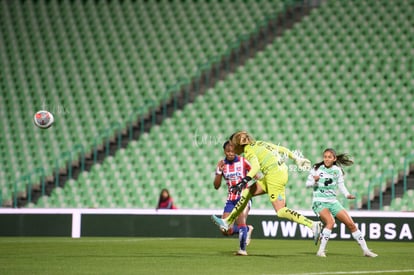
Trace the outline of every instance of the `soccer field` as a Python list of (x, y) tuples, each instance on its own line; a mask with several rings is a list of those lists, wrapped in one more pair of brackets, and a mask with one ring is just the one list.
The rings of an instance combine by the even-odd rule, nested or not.
[(315, 256), (316, 247), (311, 240), (253, 240), (248, 248), (249, 256), (235, 256), (234, 253), (238, 247), (236, 238), (83, 238), (79, 239), (42, 237), (32, 238), (8, 238), (2, 237), (0, 241), (0, 274), (211, 274), (372, 274), (414, 274), (414, 263), (413, 258), (414, 244), (406, 242), (370, 242), (369, 246), (380, 256), (376, 258), (365, 258), (355, 241), (331, 241), (328, 246), (328, 258), (319, 258)]

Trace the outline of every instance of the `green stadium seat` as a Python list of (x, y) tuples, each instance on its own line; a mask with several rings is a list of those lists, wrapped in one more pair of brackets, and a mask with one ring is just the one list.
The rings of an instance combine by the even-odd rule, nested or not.
[[(364, 1), (354, 2), (331, 1), (322, 5), (237, 70), (196, 100), (130, 145), (80, 177), (77, 181), (69, 181), (64, 189), (57, 189), (50, 197), (41, 199), (37, 207), (133, 207), (154, 208), (161, 187), (168, 187), (181, 208), (222, 208), (226, 193), (211, 189), (212, 173), (217, 160), (222, 157), (221, 144), (232, 129), (245, 128), (261, 139), (269, 139), (294, 149), (300, 149), (313, 161), (320, 160), (322, 150), (329, 145), (352, 154), (357, 164), (346, 170), (349, 190), (363, 196), (371, 179), (389, 167), (395, 167), (395, 172), (401, 171), (405, 155), (411, 151), (413, 96), (409, 91), (414, 85), (408, 66), (413, 34), (410, 24), (414, 8), (404, 0), (391, 5), (388, 1)], [(3, 28), (0, 35), (3, 41), (17, 41), (17, 49), (5, 44), (7, 63), (0, 66), (5, 80), (0, 80), (0, 87), (6, 87), (0, 112), (4, 115), (25, 105), (28, 115), (40, 107), (43, 99), (49, 104), (63, 104), (71, 114), (58, 115), (56, 125), (46, 132), (30, 128), (23, 119), (6, 132), (7, 142), (1, 142), (10, 158), (4, 178), (13, 181), (40, 162), (50, 174), (57, 156), (79, 142), (88, 150), (92, 148), (96, 136), (115, 119), (125, 126), (132, 111), (140, 105), (146, 110), (151, 99), (155, 106), (164, 99), (166, 87), (175, 84), (177, 78), (195, 76), (197, 66), (215, 56), (225, 54), (229, 44), (240, 36), (252, 34), (267, 16), (284, 8), (282, 1), (243, 1), (195, 2), (144, 2), (100, 3), (86, 2), (79, 6), (69, 2), (7, 5), (10, 15), (0, 16), (9, 28)], [(295, 209), (310, 208), (311, 194), (303, 188), (306, 173), (291, 173), (288, 189)], [(267, 200), (258, 198), (254, 207), (260, 209), (271, 208)], [(25, 24), (17, 14), (24, 14), (39, 26)], [(195, 143), (194, 133), (213, 139)], [(9, 197), (10, 186), (1, 186), (3, 196)], [(46, 70), (26, 71), (34, 65), (41, 66)], [(51, 143), (39, 148), (38, 144), (46, 139)], [(402, 204), (395, 206), (405, 209), (410, 207)], [(6, 120), (0, 120), (1, 125), (9, 125)], [(15, 91), (26, 91), (22, 96)], [(25, 143), (27, 136), (34, 137)]]

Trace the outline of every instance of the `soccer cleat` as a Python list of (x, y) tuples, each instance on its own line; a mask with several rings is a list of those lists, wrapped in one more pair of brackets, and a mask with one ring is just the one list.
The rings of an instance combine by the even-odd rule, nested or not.
[(313, 222), (312, 229), (312, 233), (313, 231), (315, 245), (317, 245), (319, 240), (322, 229), (322, 223), (318, 221), (319, 222)]
[(227, 232), (229, 230), (229, 226), (225, 220), (217, 217), (214, 215), (212, 215), (211, 218), (214, 223), (218, 226), (219, 226), (220, 230), (223, 232)]
[(249, 245), (251, 241), (252, 231), (253, 233), (254, 227), (252, 225), (248, 225), (249, 230), (247, 234), (246, 241), (246, 245)]
[(247, 256), (248, 256), (248, 255), (246, 250), (241, 250), (241, 249), (237, 251), (236, 255)]
[(367, 250), (364, 251), (364, 256), (367, 257), (377, 257), (378, 255), (377, 254), (372, 252), (373, 251)]
[(321, 257), (326, 257), (325, 251), (318, 251), (316, 255), (316, 256)]

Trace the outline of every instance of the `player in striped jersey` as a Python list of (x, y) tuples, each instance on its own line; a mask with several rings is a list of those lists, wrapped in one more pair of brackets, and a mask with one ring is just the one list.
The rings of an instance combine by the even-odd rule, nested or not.
[(263, 178), (242, 191), (241, 198), (228, 217), (223, 220), (213, 215), (211, 220), (222, 229), (228, 229), (246, 206), (251, 197), (267, 193), (270, 201), (276, 212), (278, 217), (287, 219), (304, 225), (310, 228), (314, 235), (315, 244), (318, 241), (321, 228), (321, 222), (315, 222), (297, 212), (286, 207), (285, 189), (288, 179), (288, 168), (284, 162), (285, 156), (295, 160), (300, 169), (306, 170), (310, 169), (310, 161), (304, 158), (294, 154), (287, 148), (263, 141), (256, 141), (251, 135), (244, 131), (238, 131), (232, 135), (229, 139), (234, 148), (236, 154), (244, 153), (245, 158), (251, 163), (251, 170), (233, 189), (239, 191), (244, 187), (259, 173), (263, 173)]
[(325, 249), (335, 223), (335, 218), (344, 223), (350, 230), (354, 239), (359, 243), (363, 251), (363, 255), (369, 257), (376, 257), (377, 255), (369, 250), (363, 235), (345, 209), (337, 199), (337, 188), (348, 199), (356, 199), (349, 192), (344, 184), (344, 173), (341, 166), (349, 166), (353, 164), (348, 155), (344, 154), (337, 155), (334, 149), (329, 148), (324, 150), (323, 155), (323, 161), (315, 164), (308, 177), (306, 184), (307, 187), (313, 187), (313, 203), (312, 208), (316, 215), (318, 215), (325, 225), (320, 237), (321, 243), (316, 255), (320, 257), (326, 257)]
[[(223, 177), (227, 184), (228, 190), (228, 194), (222, 217), (222, 218), (226, 218), (240, 199), (240, 192), (235, 193), (231, 192), (231, 187), (236, 185), (241, 179), (245, 177), (251, 167), (248, 161), (243, 157), (239, 156), (234, 153), (234, 148), (227, 140), (223, 145), (223, 147), (225, 158), (218, 162), (215, 174), (214, 187), (216, 190), (220, 188)], [(236, 255), (247, 255), (246, 246), (250, 243), (253, 226), (246, 224), (247, 217), (250, 209), (251, 203), (250, 201), (248, 208), (247, 206), (242, 213), (237, 219), (237, 220), (233, 227), (226, 231), (221, 231), (226, 235), (240, 234), (239, 235), (240, 248)]]

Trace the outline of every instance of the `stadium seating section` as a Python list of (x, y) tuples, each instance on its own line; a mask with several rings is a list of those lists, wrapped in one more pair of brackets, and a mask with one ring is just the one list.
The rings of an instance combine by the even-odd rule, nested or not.
[[(352, 155), (356, 164), (345, 169), (347, 185), (350, 191), (358, 195), (357, 208), (370, 182), (391, 168), (394, 176), (403, 170), (404, 157), (413, 152), (412, 137), (414, 133), (414, 83), (412, 58), (414, 7), (411, 1), (329, 1), (323, 4), (226, 78), (186, 107), (140, 138), (79, 177), (68, 182), (64, 188), (56, 188), (50, 197), (43, 197), (34, 207), (155, 207), (160, 190), (165, 187), (169, 189), (179, 208), (222, 208), (226, 194), (225, 188), (217, 191), (211, 186), (216, 163), (222, 156), (221, 144), (235, 129), (247, 129), (258, 139), (269, 140), (292, 149), (299, 149), (313, 161), (320, 161), (323, 148), (332, 147)], [(228, 41), (233, 41), (238, 35), (255, 32), (254, 23), (264, 19), (267, 12), (278, 12), (282, 5), (267, 1), (158, 1), (135, 4), (125, 2), (121, 4), (86, 2), (82, 5), (65, 2), (58, 4), (6, 5), (5, 18), (0, 19), (4, 41), (11, 41), (9, 45), (0, 45), (7, 64), (0, 69), (4, 75), (2, 91), (7, 90), (1, 107), (5, 137), (0, 146), (7, 157), (2, 182), (10, 182), (23, 173), (40, 165), (50, 168), (58, 154), (78, 143), (90, 149), (97, 134), (115, 119), (125, 126), (126, 119), (138, 106), (145, 108), (143, 103), (162, 101), (167, 86), (181, 78), (194, 76), (197, 65), (211, 57), (225, 53)], [(297, 209), (310, 209), (312, 192), (303, 187), (308, 173), (295, 170), (293, 163), (289, 163), (291, 170), (288, 188), (288, 205)], [(47, 131), (41, 131), (27, 126), (33, 112), (41, 106), (43, 100), (49, 105), (62, 108), (55, 127)], [(387, 209), (413, 209), (411, 191), (396, 200)], [(264, 195), (254, 200), (254, 208), (271, 208)], [(9, 183), (3, 187), (3, 197), (11, 192)], [(16, 124), (7, 123), (11, 113)]]
[[(1, 117), (0, 121), (4, 134), (0, 140), (3, 168), (0, 177), (2, 198), (10, 198), (14, 183), (22, 176), (39, 166), (44, 168), (47, 175), (51, 174), (58, 157), (78, 144), (82, 145), (86, 152), (90, 151), (109, 127), (124, 127), (130, 119), (136, 119), (136, 113), (145, 113), (150, 107), (158, 105), (164, 98), (169, 96), (167, 87), (172, 86), (181, 79), (189, 79), (196, 75), (199, 65), (205, 63), (211, 58), (224, 55), (229, 49), (228, 45), (237, 40), (239, 35), (245, 35), (254, 31), (257, 22), (264, 21), (269, 14), (275, 14), (284, 7), (281, 1), (238, 1), (104, 1), (100, 2), (92, 1), (0, 1), (0, 47), (1, 51), (0, 106)], [(47, 109), (55, 115), (56, 125), (47, 131), (36, 129), (31, 122), (34, 114), (38, 109)], [(22, 183), (17, 190), (25, 190)]]
[(387, 206), (384, 207), (384, 210), (397, 211), (412, 211), (414, 208), (414, 190), (410, 189), (400, 198), (397, 198), (392, 201), (391, 205)]

